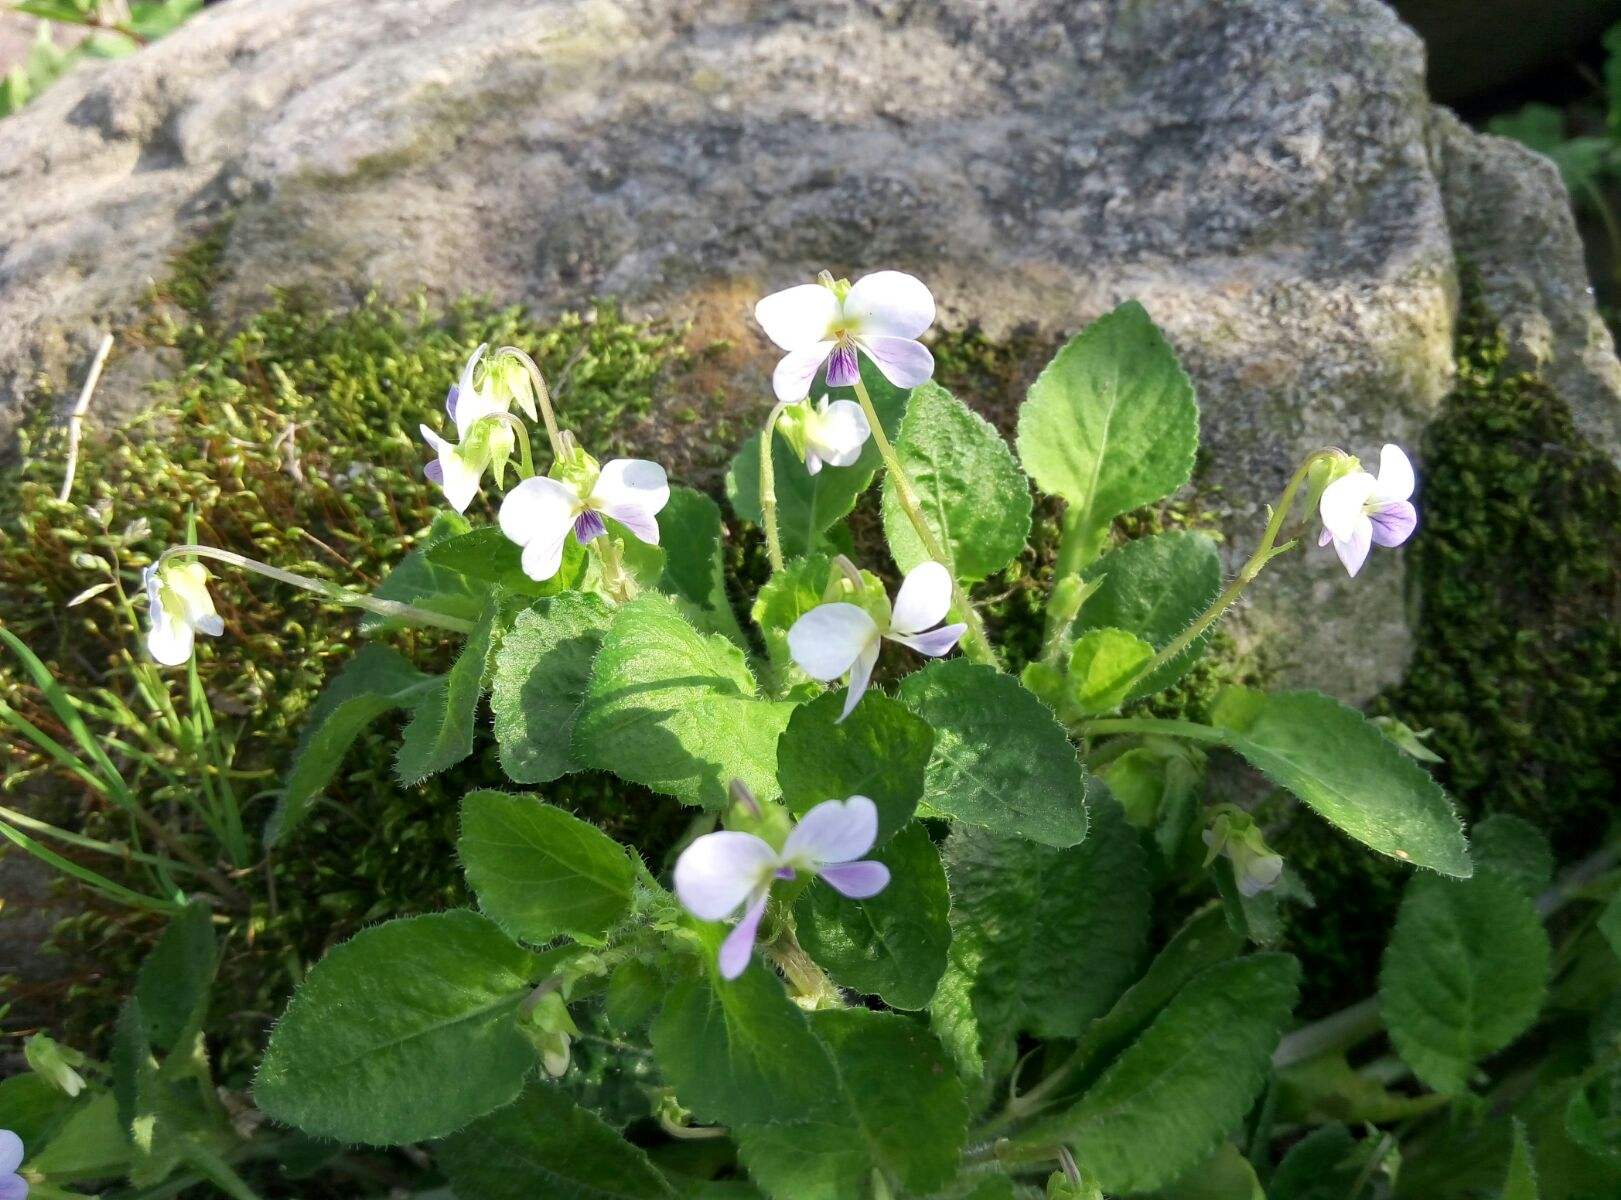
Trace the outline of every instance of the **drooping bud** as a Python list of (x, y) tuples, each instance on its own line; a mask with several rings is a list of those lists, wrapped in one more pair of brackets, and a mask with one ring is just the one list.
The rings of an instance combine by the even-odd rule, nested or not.
[(544, 1068), (553, 1079), (566, 1073), (570, 1062), (571, 1038), (579, 1036), (579, 1031), (568, 1011), (566, 1004), (560, 991), (552, 990), (541, 995), (528, 1007), (527, 1018), (520, 1026), (540, 1054)]
[(1283, 873), (1283, 859), (1267, 845), (1261, 831), (1249, 814), (1231, 805), (1219, 806), (1209, 828), (1201, 833), (1208, 850), (1205, 866), (1209, 866), (1217, 856), (1226, 856), (1231, 864), (1235, 881), (1241, 894), (1249, 898), (1276, 887)]

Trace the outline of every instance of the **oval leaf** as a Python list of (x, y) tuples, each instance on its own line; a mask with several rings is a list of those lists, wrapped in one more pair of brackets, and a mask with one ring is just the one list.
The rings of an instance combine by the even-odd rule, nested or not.
[(515, 783), (546, 783), (580, 768), (572, 753), (571, 740), (576, 717), (590, 682), (592, 664), (614, 611), (597, 595), (571, 593), (538, 603), (519, 614), (496, 656), (491, 694), (491, 705), (502, 768)]
[(823, 801), (863, 795), (874, 801), (879, 813), (879, 844), (909, 822), (923, 793), (934, 737), (928, 725), (900, 703), (874, 690), (841, 722), (844, 694), (830, 691), (795, 709), (777, 747), (778, 780), (784, 802), (797, 817)]

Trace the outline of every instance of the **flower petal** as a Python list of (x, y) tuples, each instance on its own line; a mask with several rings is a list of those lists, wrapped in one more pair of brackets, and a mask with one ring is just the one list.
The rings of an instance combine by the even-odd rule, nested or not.
[(908, 572), (896, 596), (890, 624), (890, 633), (915, 634), (939, 624), (947, 614), (952, 600), (952, 583), (950, 573), (943, 564), (933, 561), (925, 561)]
[(851, 387), (859, 380), (859, 365), (854, 348), (847, 341), (836, 345), (828, 360), (826, 382), (828, 387)]
[(1411, 537), (1416, 528), (1418, 521), (1416, 510), (1409, 501), (1402, 500), (1389, 503), (1376, 509), (1368, 515), (1372, 524), (1372, 539), (1374, 543), (1387, 548), (1400, 546)]
[(1372, 544), (1372, 522), (1368, 517), (1362, 516), (1352, 531), (1351, 536), (1344, 539), (1336, 537), (1333, 544), (1337, 554), (1351, 577), (1356, 577), (1367, 558)]
[(1364, 518), (1364, 507), (1377, 482), (1374, 477), (1363, 471), (1356, 471), (1332, 481), (1325, 489), (1320, 501), (1319, 512), (1324, 527), (1330, 531), (1336, 541), (1349, 540), (1360, 519)]
[(866, 899), (882, 891), (890, 882), (890, 870), (883, 864), (875, 861), (866, 860), (851, 863), (831, 865), (820, 872), (821, 878), (841, 894), (852, 899)]
[(697, 838), (680, 855), (673, 873), (675, 891), (682, 905), (701, 920), (720, 920), (735, 912), (779, 863), (778, 855), (765, 841), (751, 834), (733, 831), (719, 831)]
[(194, 645), (194, 632), (190, 626), (165, 612), (153, 622), (147, 636), (147, 649), (155, 661), (166, 666), (177, 666), (185, 664), (192, 656)]
[(543, 476), (534, 476), (519, 483), (506, 494), (499, 511), (499, 525), (506, 537), (520, 546), (528, 546), (532, 541), (559, 542), (571, 527), (580, 504), (575, 490), (563, 482)]
[(29, 1193), (29, 1183), (19, 1175), (15, 1174), (0, 1175), (0, 1200), (25, 1200)]
[(576, 539), (582, 546), (587, 545), (597, 537), (603, 535), (607, 530), (600, 515), (594, 510), (586, 509), (576, 517), (573, 528)]
[(732, 980), (738, 978), (747, 967), (752, 956), (759, 925), (766, 907), (769, 893), (763, 888), (758, 897), (749, 906), (742, 919), (725, 939), (718, 954), (718, 968), (723, 979)]
[(520, 562), (525, 574), (538, 582), (544, 582), (554, 577), (560, 568), (565, 543), (570, 529), (566, 527), (554, 534), (532, 540), (523, 549)]
[(858, 460), (871, 433), (870, 425), (859, 404), (850, 400), (840, 400), (829, 403), (824, 397), (821, 407), (807, 423), (808, 467), (810, 452), (829, 465), (841, 467), (852, 465)]
[(24, 1155), (24, 1144), (18, 1135), (10, 1130), (0, 1128), (0, 1175), (15, 1173), (20, 1166)]
[(1382, 449), (1377, 485), (1373, 493), (1374, 499), (1387, 502), (1406, 501), (1410, 498), (1415, 488), (1415, 476), (1411, 462), (1399, 446), (1392, 444), (1385, 444)]
[(853, 285), (844, 301), (843, 312), (845, 319), (864, 335), (916, 339), (935, 321), (936, 307), (932, 295), (922, 281), (905, 272), (886, 270), (866, 275)]
[(932, 354), (922, 343), (902, 338), (883, 336), (866, 336), (857, 340), (858, 347), (865, 351), (888, 381), (897, 387), (910, 388), (921, 385), (932, 377), (934, 366)]
[(809, 393), (811, 384), (818, 370), (837, 344), (833, 340), (815, 342), (807, 347), (790, 352), (780, 360), (773, 374), (773, 389), (779, 400), (791, 403), (804, 399)]
[(918, 634), (906, 635), (891, 634), (891, 640), (907, 646), (920, 654), (930, 657), (940, 657), (948, 653), (955, 647), (967, 630), (966, 623), (954, 623)]
[(603, 466), (591, 494), (592, 505), (610, 513), (618, 506), (631, 506), (655, 516), (667, 505), (670, 495), (667, 474), (662, 466), (649, 460), (631, 459), (613, 459)]
[(804, 349), (827, 338), (829, 328), (839, 317), (839, 304), (832, 290), (820, 284), (802, 284), (766, 296), (755, 305), (755, 317), (767, 335), (779, 348), (790, 352)]
[(878, 828), (878, 813), (875, 803), (869, 797), (854, 795), (845, 800), (829, 800), (816, 805), (806, 812), (785, 840), (781, 857), (785, 862), (819, 872), (826, 865), (852, 862), (868, 852), (875, 842)]
[(847, 692), (845, 704), (840, 716), (835, 724), (842, 723), (851, 713), (867, 689), (880, 651), (880, 641), (875, 639), (862, 652), (852, 666), (847, 685)]
[(792, 659), (812, 678), (825, 682), (835, 679), (849, 671), (863, 651), (878, 644), (879, 630), (872, 617), (864, 610), (853, 604), (838, 602), (820, 605), (802, 615), (788, 631), (788, 643)]
[(1237, 882), (1240, 893), (1248, 898), (1274, 888), (1281, 877), (1284, 865), (1282, 857), (1276, 854), (1269, 854), (1251, 857), (1245, 863), (1242, 871), (1238, 873)]

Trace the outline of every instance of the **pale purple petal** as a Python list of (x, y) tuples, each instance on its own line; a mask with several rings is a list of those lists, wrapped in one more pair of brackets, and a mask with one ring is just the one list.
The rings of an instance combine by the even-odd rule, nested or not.
[(865, 651), (876, 646), (879, 639), (879, 628), (866, 611), (853, 604), (840, 602), (820, 605), (801, 616), (788, 631), (788, 641), (791, 657), (811, 678), (826, 682), (845, 674)]
[(588, 544), (597, 537), (606, 533), (606, 527), (598, 513), (587, 508), (579, 514), (574, 523), (574, 532), (577, 539), (582, 546)]
[(759, 925), (767, 904), (769, 892), (762, 890), (757, 899), (752, 902), (739, 923), (724, 940), (718, 955), (719, 972), (724, 979), (733, 980), (739, 977), (747, 967), (752, 956)]
[(591, 493), (592, 505), (612, 515), (618, 508), (634, 508), (655, 517), (667, 505), (670, 495), (667, 474), (662, 466), (649, 460), (633, 459), (613, 459), (602, 467)]
[(1333, 541), (1333, 535), (1326, 527), (1321, 530), (1318, 543), (1319, 547), (1326, 547)]
[(851, 387), (859, 378), (859, 369), (854, 348), (847, 343), (839, 343), (828, 358), (826, 381), (828, 387)]
[(928, 329), (935, 319), (936, 306), (928, 287), (914, 276), (900, 271), (886, 270), (866, 275), (852, 286), (844, 301), (843, 312), (844, 318), (864, 335), (914, 339)]
[(1343, 540), (1337, 537), (1334, 540), (1334, 548), (1351, 577), (1356, 577), (1367, 558), (1372, 545), (1372, 524), (1370, 519), (1364, 516), (1358, 522), (1349, 538)]
[(966, 623), (953, 623), (923, 633), (907, 635), (891, 634), (891, 639), (906, 646), (927, 657), (940, 657), (948, 653), (955, 647), (967, 630)]
[(1237, 877), (1237, 883), (1240, 893), (1247, 897), (1253, 897), (1276, 886), (1283, 872), (1283, 859), (1276, 853), (1251, 857)]
[(908, 572), (896, 596), (890, 624), (891, 633), (915, 634), (935, 626), (946, 617), (952, 598), (952, 583), (950, 573), (944, 565), (931, 560), (923, 562)]
[(890, 882), (890, 871), (884, 864), (869, 860), (828, 866), (820, 872), (821, 878), (843, 895), (852, 899), (867, 899), (883, 890)]
[(7, 1129), (0, 1129), (0, 1175), (11, 1174), (19, 1168), (23, 1159), (25, 1150), (23, 1142), (15, 1132)]
[(809, 393), (811, 383), (822, 364), (835, 347), (835, 341), (825, 340), (787, 354), (779, 362), (773, 374), (773, 388), (778, 400), (790, 403), (804, 399)]
[(921, 385), (932, 377), (934, 366), (933, 354), (920, 343), (902, 338), (882, 336), (868, 336), (858, 340), (857, 345), (865, 351), (888, 381), (897, 387), (910, 388)]
[(875, 803), (868, 797), (856, 795), (844, 800), (829, 800), (812, 807), (788, 834), (783, 846), (782, 860), (818, 871), (828, 864), (847, 863), (858, 859), (872, 848), (877, 836), (878, 815)]
[(640, 540), (649, 545), (658, 545), (660, 541), (660, 530), (656, 517), (645, 509), (629, 503), (604, 507), (604, 513), (618, 522)]
[(460, 392), (459, 386), (452, 384), (448, 390), (445, 402), (446, 412), (451, 421), (455, 422), (457, 404)]
[(1364, 518), (1366, 503), (1377, 483), (1374, 477), (1363, 471), (1355, 471), (1331, 482), (1325, 489), (1319, 503), (1319, 514), (1324, 526), (1337, 541), (1350, 539), (1358, 523)]
[(805, 464), (807, 473), (814, 476), (819, 473), (823, 466), (823, 462), (819, 455), (813, 450), (806, 449)]
[(1385, 502), (1404, 501), (1410, 499), (1416, 484), (1413, 466), (1405, 453), (1398, 445), (1386, 444), (1382, 449), (1377, 485), (1373, 494), (1375, 499)]
[(841, 723), (848, 718), (868, 687), (872, 673), (879, 655), (880, 640), (876, 638), (860, 654), (851, 668), (847, 689), (846, 701), (840, 717), (836, 723)]
[(755, 317), (770, 339), (781, 349), (791, 352), (803, 349), (827, 339), (829, 328), (839, 317), (839, 303), (832, 290), (820, 284), (802, 284), (768, 295), (755, 304)]
[(1412, 536), (1418, 521), (1416, 510), (1409, 501), (1400, 500), (1373, 510), (1369, 515), (1372, 526), (1372, 539), (1375, 544), (1388, 548), (1400, 546)]
[(684, 907), (702, 920), (719, 920), (731, 915), (744, 903), (778, 865), (778, 855), (768, 844), (754, 835), (735, 831), (718, 831), (698, 838), (681, 853), (673, 873), (676, 894)]
[(19, 1175), (15, 1174), (0, 1176), (0, 1200), (25, 1200), (29, 1193), (29, 1183)]
[(444, 483), (444, 477), (443, 464), (436, 459), (426, 464), (423, 472), (425, 477), (430, 483), (442, 488)]

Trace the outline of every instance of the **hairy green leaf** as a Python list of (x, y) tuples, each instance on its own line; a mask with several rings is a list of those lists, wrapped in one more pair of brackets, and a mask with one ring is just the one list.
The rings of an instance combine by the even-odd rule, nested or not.
[(620, 608), (605, 635), (575, 727), (573, 745), (579, 760), (694, 805), (717, 809), (726, 805), (729, 781), (739, 778), (764, 800), (777, 799), (776, 746), (793, 706), (761, 698), (740, 650), (726, 639), (694, 630), (670, 598), (648, 594)]
[(1532, 1149), (1523, 1123), (1517, 1119), (1513, 1123), (1513, 1142), (1502, 1193), (1502, 1200), (1539, 1200), (1539, 1187)]
[(1154, 648), (1132, 633), (1117, 628), (1101, 628), (1085, 631), (1076, 642), (1071, 653), (1068, 677), (1070, 699), (1083, 714), (1101, 714), (1118, 710), (1131, 692), (1131, 681), (1136, 672), (1154, 656)]
[(660, 541), (666, 554), (659, 589), (688, 603), (695, 622), (702, 631), (722, 634), (746, 649), (747, 645), (726, 592), (724, 577), (724, 531), (720, 507), (708, 496), (684, 486), (673, 486), (669, 502), (659, 515)]
[(1474, 824), (1470, 831), (1471, 856), (1479, 870), (1498, 873), (1515, 882), (1526, 894), (1534, 897), (1552, 885), (1555, 864), (1553, 852), (1546, 836), (1528, 821), (1508, 813), (1495, 813)]
[(1094, 524), (1168, 496), (1188, 481), (1198, 446), (1198, 413), (1192, 385), (1142, 305), (1129, 301), (1096, 321), (1067, 343), (1033, 383), (1019, 415), (1018, 450), (1026, 470), (1044, 492), (1062, 497)]
[[(1201, 533), (1174, 531), (1132, 540), (1102, 556), (1083, 573), (1088, 582), (1095, 581), (1098, 588), (1085, 602), (1075, 624), (1076, 633), (1105, 628), (1119, 628), (1135, 635), (1158, 651), (1186, 629), (1206, 609), (1222, 587), (1222, 567), (1214, 541)], [(1195, 640), (1183, 653), (1155, 670), (1131, 689), (1133, 699), (1160, 691), (1174, 684), (1203, 653), (1209, 641), (1208, 633)]]
[(1379, 986), (1380, 1009), (1397, 1051), (1420, 1079), (1440, 1093), (1465, 1091), (1476, 1063), (1506, 1046), (1530, 1026), (1540, 1010), (1549, 974), (1550, 941), (1528, 896), (1512, 881), (1491, 871), (1464, 882), (1419, 875), (1409, 881), (1381, 967)]
[(765, 644), (772, 685), (778, 694), (787, 693), (791, 687), (797, 695), (801, 689), (809, 696), (821, 694), (821, 685), (813, 681), (793, 662), (787, 641), (787, 633), (799, 618), (822, 602), (831, 567), (831, 560), (824, 554), (810, 554), (787, 562), (783, 569), (776, 571), (758, 592), (751, 610), (751, 616)]
[(879, 813), (879, 844), (910, 821), (923, 792), (934, 736), (928, 725), (903, 705), (873, 689), (846, 719), (840, 720), (844, 702), (842, 694), (832, 691), (795, 708), (777, 746), (777, 773), (783, 801), (797, 817), (823, 801), (863, 795), (874, 801)]
[[(1009, 565), (1021, 552), (1030, 532), (1032, 505), (1029, 487), (1006, 443), (989, 423), (937, 384), (929, 381), (914, 390), (894, 448), (914, 486), (923, 519), (948, 558), (944, 565), (961, 581), (981, 580)], [(881, 508), (885, 533), (893, 557), (903, 573), (931, 558), (902, 506), (893, 476), (885, 475)]]
[(494, 624), (499, 610), (494, 596), (486, 598), (476, 624), (449, 671), (414, 698), (412, 718), (405, 728), (395, 761), (395, 777), (408, 787), (459, 762), (472, 753), (478, 707), (483, 691), (486, 670), (495, 640)]
[(536, 1062), (535, 1052), (516, 1024), (516, 1010), (535, 982), (536, 956), (513, 943), (491, 920), (463, 909), (392, 921), (366, 929), (330, 951), (308, 974), (273, 1030), (254, 1084), (254, 1100), (269, 1116), (317, 1136), (378, 1145), (394, 1145), (440, 1137), (515, 1099)]
[(1322, 1126), (1308, 1134), (1292, 1147), (1280, 1162), (1269, 1184), (1271, 1200), (1345, 1200), (1357, 1196), (1356, 1183), (1361, 1174), (1361, 1165), (1355, 1160), (1356, 1143), (1344, 1125), (1336, 1122)]
[[(472, 526), (465, 518), (445, 510), (436, 516), (430, 529), (418, 547), (405, 556), (388, 574), (372, 594), (377, 598), (401, 602), (445, 615), (470, 621), (477, 620), (489, 588), (450, 569), (431, 562), (428, 557), (432, 550), (453, 538), (470, 532)], [(400, 625), (399, 620), (366, 611), (360, 618), (361, 632), (369, 634)]]
[(473, 591), (486, 592), (498, 586), (519, 595), (538, 598), (562, 594), (578, 587), (585, 574), (587, 554), (575, 538), (566, 538), (560, 568), (549, 580), (541, 581), (532, 580), (521, 567), (522, 548), (494, 525), (485, 525), (440, 541), (424, 552), (427, 564), (433, 568), (450, 571), (471, 581)]
[(592, 825), (535, 797), (476, 790), (463, 799), (458, 853), (482, 911), (515, 938), (540, 945), (560, 935), (599, 945), (607, 932), (630, 908), (635, 874), (624, 849)]
[(926, 779), (923, 808), (925, 815), (944, 816), (1057, 847), (1073, 845), (1086, 837), (1085, 779), (1073, 746), (1049, 709), (1017, 681), (986, 666), (957, 659), (934, 662), (903, 680), (898, 697), (936, 731)]
[(175, 1049), (188, 1031), (194, 1036), (201, 1031), (218, 962), (210, 908), (204, 901), (194, 900), (171, 922), (139, 968), (135, 990), (152, 1044), (164, 1051)]
[(589, 686), (592, 664), (614, 611), (602, 598), (587, 593), (570, 593), (540, 602), (519, 614), (495, 658), (491, 702), (501, 764), (508, 777), (519, 783), (545, 783), (581, 768), (573, 755), (572, 736), (577, 714)]

